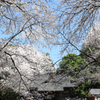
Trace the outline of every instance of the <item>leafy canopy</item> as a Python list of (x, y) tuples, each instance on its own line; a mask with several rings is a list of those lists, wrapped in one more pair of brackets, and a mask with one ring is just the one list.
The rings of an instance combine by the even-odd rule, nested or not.
[(82, 57), (75, 54), (68, 54), (68, 55), (63, 57), (61, 62), (59, 64), (59, 68), (57, 69), (57, 73), (66, 73), (71, 74), (69, 72), (79, 71), (81, 68), (81, 67), (86, 65), (86, 63), (85, 59), (82, 58)]

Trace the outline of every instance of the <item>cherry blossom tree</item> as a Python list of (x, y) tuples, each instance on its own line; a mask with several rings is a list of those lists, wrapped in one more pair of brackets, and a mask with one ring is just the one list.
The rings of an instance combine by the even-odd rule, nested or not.
[[(84, 38), (83, 43), (83, 51), (90, 55), (91, 57), (89, 57), (87, 57), (87, 61), (92, 63), (91, 64), (92, 69), (95, 69), (97, 74), (100, 70), (99, 65), (100, 67), (100, 61), (99, 63), (100, 57), (100, 25), (98, 21), (98, 24), (97, 22), (93, 28), (92, 26), (92, 28), (88, 33), (86, 36), (86, 38)], [(90, 58), (92, 57), (93, 59), (94, 57), (94, 60)], [(95, 74), (95, 71), (94, 72)]]
[(51, 5), (49, 1), (45, 0), (30, 0), (32, 1), (27, 0), (23, 1), (24, 0), (1, 0), (0, 3), (0, 9), (1, 7), (0, 14), (1, 14), (0, 17), (0, 30), (1, 34), (5, 34), (5, 39), (3, 36), (2, 40), (5, 43), (1, 50), (9, 43), (11, 42), (18, 45), (18, 43), (29, 44), (29, 43), (32, 44), (40, 46), (41, 44), (44, 47), (49, 47), (51, 42), (54, 41), (55, 41), (56, 37), (57, 37), (55, 33), (54, 35), (55, 28), (55, 24), (56, 16), (55, 16), (53, 8), (49, 5)]
[(81, 48), (80, 43), (85, 36), (87, 34), (88, 34), (89, 29), (91, 29), (93, 25), (94, 26), (96, 22), (99, 22), (100, 13), (99, 15), (100, 7), (100, 1), (98, 0), (59, 0), (60, 2), (57, 9), (59, 18), (58, 19), (58, 34), (60, 34), (63, 39), (61, 40), (63, 41), (59, 41), (59, 45), (60, 44), (62, 48), (62, 52), (66, 51), (69, 52), (74, 52), (72, 51), (77, 49), (74, 46), (78, 47), (79, 49)]
[[(23, 78), (25, 73), (26, 76), (26, 70), (28, 70), (28, 78), (30, 78), (33, 73), (44, 73), (51, 72), (49, 68), (51, 68), (51, 63), (48, 59), (48, 57), (40, 53), (34, 54), (37, 51), (33, 50), (30, 46), (23, 46), (25, 45), (49, 47), (49, 49), (51, 45), (60, 45), (62, 53), (65, 51), (70, 52), (74, 51), (73, 50), (73, 49), (77, 50), (81, 52), (78, 48), (78, 44), (87, 33), (88, 35), (88, 31), (95, 22), (98, 22), (99, 18), (99, 14), (100, 2), (97, 0), (57, 0), (57, 4), (55, 4), (55, 1), (49, 0), (0, 0), (0, 34), (4, 36), (0, 39), (1, 40), (0, 55), (1, 60), (0, 61), (0, 66), (4, 67), (6, 71), (7, 70), (10, 70), (12, 76), (17, 76), (17, 75), (13, 73), (17, 73), (23, 83), (25, 83)], [(95, 59), (96, 52), (92, 54), (95, 56), (88, 57), (94, 61), (96, 61)], [(87, 53), (82, 53), (87, 56), (88, 56)], [(83, 77), (81, 77), (80, 80), (83, 81)], [(26, 84), (23, 85), (27, 88)], [(12, 44), (12, 47), (10, 47), (10, 44)], [(25, 68), (21, 67), (25, 65)], [(30, 52), (33, 51), (35, 52)]]
[[(0, 33), (3, 37), (0, 38), (1, 42), (0, 53), (0, 65), (2, 70), (0, 71), (4, 71), (9, 72), (8, 75), (11, 74), (8, 78), (4, 84), (8, 85), (8, 86), (13, 88), (13, 85), (17, 87), (18, 87), (18, 85), (13, 83), (17, 80), (20, 82), (21, 80), (24, 85), (28, 91), (28, 84), (25, 78), (27, 75), (27, 79), (33, 77), (33, 75), (38, 74), (49, 73), (53, 70), (54, 72), (54, 66), (53, 68), (49, 56), (44, 55), (46, 54), (41, 54), (36, 50), (32, 48), (34, 46), (32, 45), (37, 46), (50, 47), (53, 42), (55, 42), (57, 38), (57, 35), (55, 34), (56, 28), (56, 19), (57, 17), (53, 8), (51, 5), (52, 2), (48, 0), (49, 1), (45, 0), (24, 0), (26, 1), (20, 0), (0, 0)], [(2, 76), (1, 74), (2, 77), (0, 78), (2, 78), (6, 75)], [(13, 76), (16, 77), (18, 78), (13, 78)], [(26, 76), (26, 72), (27, 70), (27, 74)], [(15, 90), (18, 91), (18, 89)], [(32, 46), (27, 46), (30, 45)], [(24, 80), (23, 78), (24, 76)]]
[(1, 89), (4, 85), (4, 87), (9, 87), (13, 89), (14, 91), (19, 92), (25, 96), (27, 96), (29, 93), (29, 89), (32, 85), (33, 84), (34, 86), (34, 77), (37, 75), (45, 74), (54, 73), (56, 70), (52, 64), (52, 61), (50, 60), (50, 56), (45, 54), (46, 53), (41, 53), (31, 46), (14, 46), (10, 44), (11, 45), (9, 45), (5, 48), (6, 50), (5, 54), (3, 55), (5, 55), (3, 61), (4, 59), (4, 63), (2, 60), (2, 66), (0, 66), (0, 70), (1, 76), (2, 74), (1, 81), (2, 84)]
[[(99, 63), (100, 59), (99, 61), (100, 57), (100, 50), (99, 43), (100, 45), (99, 40), (100, 42), (99, 38), (100, 39), (99, 35), (100, 27), (99, 29), (100, 25), (99, 23), (96, 23), (94, 27), (93, 27), (89, 30), (87, 35), (86, 36), (83, 40), (83, 46), (81, 50), (79, 50), (80, 52), (80, 56), (86, 60), (86, 65), (84, 66), (83, 67), (79, 72), (79, 74), (78, 72), (80, 79), (79, 77), (78, 82), (81, 83), (81, 82), (85, 84), (86, 84), (87, 87), (90, 88), (89, 85), (95, 88), (96, 86), (97, 88), (100, 83), (99, 79), (100, 75), (100, 61)], [(85, 74), (87, 70), (88, 74), (87, 75)], [(83, 71), (84, 75), (81, 74)]]
[[(96, 57), (96, 55), (98, 55), (100, 50), (99, 49), (98, 45), (97, 48), (95, 52), (90, 49), (90, 52), (92, 52), (92, 56), (88, 53), (83, 50), (83, 52), (81, 49), (82, 43), (80, 44), (84, 37), (87, 37), (87, 35), (88, 34), (90, 34), (90, 30), (94, 35), (90, 35), (89, 38), (92, 38), (88, 40), (88, 38), (86, 39), (87, 41), (84, 45), (87, 45), (91, 43), (93, 44), (92, 47), (94, 47), (93, 50), (99, 42), (96, 38), (99, 38), (99, 27), (94, 23), (99, 23), (99, 19), (100, 15), (99, 16), (100, 6), (100, 1), (96, 0), (64, 0), (60, 0), (60, 3), (57, 9), (57, 12), (59, 9), (58, 17), (59, 15), (58, 24), (59, 22), (58, 26), (57, 31), (58, 29), (58, 34), (60, 34), (62, 39), (57, 43), (61, 46), (62, 54), (65, 50), (68, 53), (75, 51), (75, 50), (78, 51), (87, 58), (88, 58), (87, 61), (86, 67), (85, 65), (82, 70), (80, 70), (78, 75), (80, 76), (80, 77), (77, 82), (86, 82), (84, 81), (92, 78), (91, 75), (92, 73), (99, 69), (99, 65), (98, 67), (99, 61), (99, 57)], [(85, 70), (90, 70), (90, 75), (86, 76), (82, 75), (81, 72), (87, 71)], [(97, 31), (96, 29), (98, 29), (98, 33)], [(88, 66), (89, 64), (90, 66), (90, 67)], [(96, 79), (95, 77), (94, 81)], [(94, 64), (95, 61), (95, 66)], [(95, 35), (96, 33), (96, 37)], [(94, 32), (95, 31), (97, 32)]]

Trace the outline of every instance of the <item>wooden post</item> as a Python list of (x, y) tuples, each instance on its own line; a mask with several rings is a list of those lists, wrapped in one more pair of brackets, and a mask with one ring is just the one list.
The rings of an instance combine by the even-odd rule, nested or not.
[(95, 100), (95, 97), (90, 97), (90, 100)]

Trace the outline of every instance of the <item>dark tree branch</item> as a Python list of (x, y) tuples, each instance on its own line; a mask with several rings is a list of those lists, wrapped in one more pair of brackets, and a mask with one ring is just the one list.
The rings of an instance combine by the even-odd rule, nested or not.
[(25, 81), (24, 81), (20, 72), (18, 68), (17, 68), (15, 63), (12, 57), (12, 55), (5, 51), (3, 52), (8, 55), (9, 57), (10, 55), (10, 58), (15, 68), (19, 74), (21, 79), (22, 80), (24, 85), (25, 85), (26, 89), (29, 90), (29, 89), (25, 83)]

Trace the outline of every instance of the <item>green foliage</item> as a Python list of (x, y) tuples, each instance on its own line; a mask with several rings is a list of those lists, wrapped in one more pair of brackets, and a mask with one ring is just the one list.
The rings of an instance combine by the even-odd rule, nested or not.
[(79, 85), (78, 85), (77, 89), (74, 90), (76, 91), (71, 91), (70, 93), (71, 97), (75, 97), (78, 96), (80, 98), (88, 98), (89, 87), (86, 87), (86, 85), (82, 83)]
[(51, 61), (53, 60), (49, 59), (47, 60)]
[[(59, 68), (57, 70), (57, 75), (59, 72), (59, 74), (63, 73), (67, 73), (69, 71), (70, 72), (71, 71), (75, 72), (73, 71), (77, 71), (81, 70), (82, 66), (85, 66), (86, 64), (85, 58), (84, 60), (82, 57), (75, 54), (68, 54), (68, 55), (63, 57), (61, 62), (59, 64)], [(70, 73), (69, 72), (69, 74), (70, 74)]]
[(46, 56), (49, 56), (49, 53), (47, 51)]
[(82, 84), (76, 89), (76, 93), (77, 91), (79, 94), (79, 91), (81, 95), (86, 95), (87, 97), (88, 92), (85, 88), (85, 86), (86, 85)]
[(9, 44), (10, 47), (16, 47), (12, 44)]
[(76, 87), (74, 91), (70, 91), (70, 96), (74, 98), (74, 97), (78, 96), (80, 98), (86, 98), (90, 100), (88, 96), (88, 94), (89, 90), (93, 88), (96, 89), (100, 88), (100, 83), (94, 83), (96, 84), (92, 83), (92, 81), (86, 81), (88, 82), (80, 83), (77, 88)]
[(7, 88), (0, 91), (0, 100), (20, 100), (20, 94), (15, 92), (10, 88)]

